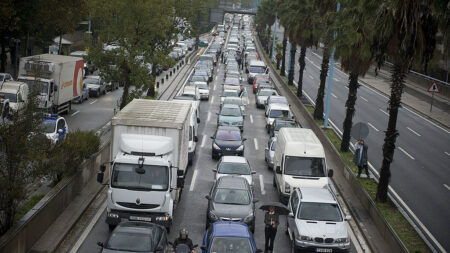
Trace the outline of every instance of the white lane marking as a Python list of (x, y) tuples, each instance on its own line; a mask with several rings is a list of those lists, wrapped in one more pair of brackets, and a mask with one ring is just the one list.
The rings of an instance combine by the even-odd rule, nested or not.
[(413, 160), (415, 160), (415, 158), (403, 149), (403, 148), (399, 146), (398, 149), (401, 151)]
[(355, 246), (357, 253), (364, 252), (361, 247), (359, 240), (358, 241), (355, 235), (351, 226), (350, 226), (348, 221), (346, 221), (347, 231), (349, 232), (351, 239), (352, 243), (353, 241), (352, 245)]
[(309, 78), (313, 80), (314, 80), (313, 76), (311, 75), (309, 75)]
[(93, 100), (95, 101), (90, 102), (90, 104), (93, 104), (97, 102), (97, 99)]
[(341, 137), (343, 135), (342, 131), (337, 127), (331, 119), (329, 119), (330, 126), (331, 124), (335, 130), (337, 130)]
[(107, 205), (107, 203), (105, 200), (104, 202), (95, 215), (91, 221), (78, 239), (72, 248), (71, 247), (70, 253), (75, 253), (78, 251), (82, 244), (85, 240), (100, 217), (105, 210)]
[(264, 186), (264, 182), (263, 175), (259, 175), (260, 183), (261, 194), (264, 195), (265, 195), (266, 191), (265, 193)]
[(450, 153), (448, 152), (443, 152), (447, 155), (450, 156)]
[(345, 85), (344, 88), (349, 89), (347, 85)]
[(332, 96), (337, 99), (337, 96), (333, 93), (331, 93)]
[(203, 134), (201, 145), (201, 147), (204, 147), (206, 141), (206, 137), (208, 136), (204, 135)]
[(210, 101), (210, 104), (213, 104), (214, 102), (214, 98), (216, 97), (213, 96)]
[(320, 70), (320, 67), (317, 65), (312, 61), (305, 57), (310, 63), (318, 69)]
[(332, 79), (337, 82), (339, 81), (339, 79), (335, 78)]
[(253, 117), (254, 116), (250, 115), (250, 121), (252, 125), (253, 123)]
[(207, 117), (207, 121), (209, 121), (211, 116), (211, 114), (212, 113), (208, 112)]
[(367, 102), (368, 102), (368, 100), (362, 96), (360, 96), (360, 98)]
[[(427, 235), (439, 249), (441, 252), (445, 252), (443, 247), (442, 246), (431, 233), (427, 228), (419, 219), (415, 214), (403, 200), (396, 192), (391, 186), (388, 186), (389, 190), (389, 193), (393, 195), (395, 200), (399, 201), (400, 202), (400, 206), (407, 210), (406, 211), (416, 223)], [(377, 178), (379, 178), (379, 174), (378, 172), (369, 161), (368, 164), (371, 170), (371, 172), (375, 174)]]
[(369, 122), (368, 121), (368, 125), (374, 129), (375, 131), (379, 132), (379, 130)]
[(443, 184), (444, 188), (445, 186), (450, 192), (450, 188), (447, 184)]
[(407, 129), (414, 133), (416, 135), (420, 137), (421, 135), (409, 127), (407, 127)]
[(217, 74), (215, 77), (215, 81), (217, 81)]
[(378, 109), (387, 116), (389, 116), (389, 114), (385, 111), (381, 109)]
[(74, 116), (80, 112), (81, 111), (75, 111), (75, 112), (70, 115), (73, 116)]
[(409, 109), (405, 107), (402, 107), (402, 108), (419, 117), (422, 119), (423, 119), (432, 125), (442, 130), (447, 133), (450, 133), (450, 131), (447, 130), (431, 121), (426, 118), (425, 118), (422, 116)]
[(254, 138), (254, 142), (255, 150), (259, 150), (258, 145), (258, 143), (257, 138)]
[(198, 171), (199, 170), (195, 169), (193, 175), (190, 187), (190, 189), (188, 190), (192, 191), (194, 190), (195, 184), (196, 179)]

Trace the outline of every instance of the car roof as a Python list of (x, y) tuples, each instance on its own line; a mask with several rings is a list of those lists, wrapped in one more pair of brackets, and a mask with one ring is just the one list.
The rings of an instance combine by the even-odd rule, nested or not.
[(247, 163), (247, 159), (245, 157), (239, 156), (222, 156), (222, 160), (221, 160), (222, 162), (237, 163)]
[(221, 107), (224, 108), (235, 108), (240, 109), (240, 106), (236, 104), (225, 104)]
[(274, 103), (276, 104), (269, 104), (268, 109), (270, 110), (274, 109), (285, 110), (289, 110), (289, 108), (290, 110), (289, 105), (285, 104), (280, 104)]
[(147, 222), (146, 222), (126, 221), (128, 222), (123, 222), (118, 225), (115, 229), (114, 231), (117, 232), (134, 233), (138, 233), (143, 234), (152, 235), (155, 228), (157, 228), (161, 229), (161, 226), (158, 225), (153, 223)]
[(218, 221), (212, 224), (213, 232), (213, 236), (234, 237), (250, 238), (251, 237), (249, 231), (248, 226), (245, 224), (241, 222), (227, 221)]
[(238, 127), (228, 126), (218, 126), (217, 131), (239, 131), (240, 133), (240, 129)]
[(217, 181), (217, 188), (237, 189), (242, 190), (248, 190), (247, 184), (247, 180), (245, 178), (237, 176), (222, 176), (224, 177), (220, 177)]
[(304, 202), (329, 203), (337, 203), (337, 201), (334, 196), (331, 192), (329, 188), (314, 188), (304, 187), (302, 188), (298, 188), (298, 189), (301, 193), (301, 201)]

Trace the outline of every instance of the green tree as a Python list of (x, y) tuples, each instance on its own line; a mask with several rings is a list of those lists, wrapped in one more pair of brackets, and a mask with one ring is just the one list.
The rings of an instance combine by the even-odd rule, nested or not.
[(286, 60), (286, 55), (287, 41), (287, 37), (286, 30), (285, 28), (283, 33), (282, 48), (282, 56), (281, 65), (280, 74), (281, 76), (285, 76)]
[(355, 105), (357, 97), (357, 90), (359, 86), (358, 81), (359, 76), (363, 75), (367, 72), (373, 61), (373, 54), (371, 48), (375, 30), (373, 24), (376, 7), (371, 1), (355, 0), (346, 0), (342, 2), (343, 7), (337, 25), (339, 31), (336, 43), (336, 48), (337, 56), (341, 61), (341, 65), (344, 70), (349, 73), (349, 86), (348, 97), (346, 103), (346, 115), (343, 124), (343, 134), (340, 149), (345, 152), (349, 150), (350, 139), (350, 135), (352, 127), (352, 121), (355, 111)]
[(295, 16), (296, 12), (292, 5), (297, 3), (292, 0), (288, 0), (286, 1), (281, 1), (278, 8), (280, 24), (284, 27), (285, 38), (287, 37), (291, 45), (290, 50), (290, 54), (288, 76), (288, 85), (293, 85), (294, 78), (295, 58), (297, 44), (294, 38), (295, 34), (295, 26), (297, 21)]
[(379, 202), (386, 202), (388, 195), (388, 187), (391, 174), (390, 171), (390, 165), (393, 160), (396, 139), (399, 134), (396, 128), (399, 107), (401, 102), (401, 96), (403, 91), (405, 74), (408, 72), (414, 58), (429, 59), (429, 54), (433, 52), (436, 44), (435, 38), (437, 31), (437, 21), (431, 8), (432, 0), (410, 0), (382, 1), (380, 0), (373, 4), (379, 6), (375, 23), (377, 34), (375, 47), (381, 54), (385, 53), (389, 56), (393, 63), (392, 74), (391, 92), (389, 102), (389, 118), (383, 146), (383, 158), (376, 198)]
[(5, 0), (0, 2), (0, 42), (1, 46), (0, 59), (0, 72), (5, 72), (6, 62), (7, 57), (6, 54), (6, 41), (5, 37), (11, 34), (10, 33), (16, 29), (17, 18), (15, 14), (16, 14), (12, 0)]

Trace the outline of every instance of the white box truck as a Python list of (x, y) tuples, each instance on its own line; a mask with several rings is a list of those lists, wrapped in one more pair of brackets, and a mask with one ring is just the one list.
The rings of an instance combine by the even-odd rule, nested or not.
[(9, 81), (7, 82), (3, 82), (0, 86), (0, 98), (9, 100), (9, 110), (10, 108), (12, 114), (12, 112), (21, 112), (25, 107), (28, 100), (29, 89), (28, 88), (27, 84), (26, 84), (22, 82), (14, 81)]
[(294, 188), (305, 187), (314, 187), (321, 188), (328, 187), (328, 177), (332, 177), (334, 170), (327, 169), (324, 149), (320, 141), (311, 129), (301, 128), (281, 128), (278, 135), (274, 157), (274, 184), (277, 188), (282, 202), (287, 203), (290, 195)]
[[(188, 154), (189, 123), (191, 115), (191, 106), (187, 104), (153, 100), (139, 99), (134, 99), (111, 120), (112, 130), (112, 143), (110, 179), (107, 202), (107, 212), (106, 221), (112, 228), (123, 220), (134, 220), (154, 222), (163, 225), (169, 230), (172, 220), (174, 206), (178, 200), (184, 183), (184, 176), (187, 168)], [(102, 183), (105, 166), (102, 165), (96, 180)]]
[(39, 102), (38, 107), (48, 112), (54, 113), (69, 112), (71, 108), (71, 101), (81, 95), (84, 66), (84, 62), (82, 58), (68, 56), (48, 54), (44, 54), (26, 57), (20, 59), (18, 80), (27, 83), (31, 92), (37, 92)]

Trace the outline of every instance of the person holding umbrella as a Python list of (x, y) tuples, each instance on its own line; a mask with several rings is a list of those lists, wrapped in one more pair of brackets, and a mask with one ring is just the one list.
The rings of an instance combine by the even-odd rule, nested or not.
[(275, 212), (275, 208), (276, 207), (273, 206), (269, 207), (269, 211), (265, 213), (264, 224), (265, 222), (265, 253), (272, 252), (273, 250), (274, 242), (277, 231), (277, 228), (279, 224), (279, 215)]

